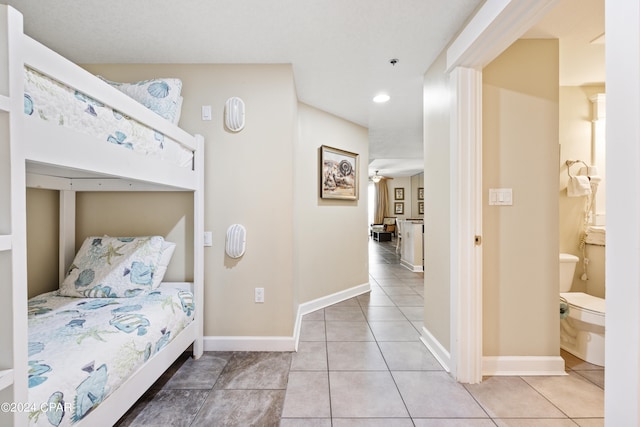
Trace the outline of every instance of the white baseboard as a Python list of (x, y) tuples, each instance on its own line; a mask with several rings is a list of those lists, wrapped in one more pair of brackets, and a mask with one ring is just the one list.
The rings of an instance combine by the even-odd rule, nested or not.
[(280, 352), (295, 351), (296, 347), (294, 338), (286, 336), (204, 336), (204, 351), (269, 351)]
[(565, 363), (563, 358), (559, 356), (483, 356), (482, 371), (483, 376), (542, 376), (567, 375), (565, 369)]
[(451, 355), (429, 331), (423, 326), (422, 329), (420, 338), (423, 343), (436, 359), (440, 364), (447, 372), (451, 372), (450, 368), (451, 360)]
[(301, 316), (337, 303), (360, 295), (370, 291), (370, 283), (366, 283), (341, 291), (310, 301), (300, 304), (298, 308), (298, 312)]
[(354, 297), (370, 291), (370, 287), (369, 282), (361, 285), (304, 303), (299, 305), (296, 316), (293, 335), (287, 336), (204, 336), (204, 351), (280, 351), (284, 352), (289, 351), (297, 351), (302, 316), (311, 312)]
[(424, 272), (424, 267), (421, 265), (414, 265), (409, 262), (405, 260), (401, 260), (400, 264), (406, 268), (413, 272)]
[(298, 311), (294, 330), (295, 348), (297, 352), (301, 322), (304, 315), (340, 302), (360, 295), (370, 291), (371, 289), (369, 282), (341, 291), (310, 301), (303, 303), (298, 306)]

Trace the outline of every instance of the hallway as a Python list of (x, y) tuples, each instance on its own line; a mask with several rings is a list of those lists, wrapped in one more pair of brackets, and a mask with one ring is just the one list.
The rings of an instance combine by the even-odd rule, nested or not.
[(564, 354), (568, 375), (560, 377), (491, 377), (476, 385), (463, 385), (452, 380), (419, 340), (422, 325), (423, 285), (422, 273), (414, 273), (400, 266), (392, 241), (380, 243), (371, 241), (369, 245), (371, 292), (313, 312), (303, 317), (298, 353), (248, 352), (207, 352), (197, 362), (183, 355), (120, 422), (118, 426), (176, 426), (389, 427), (419, 426), (426, 427), (487, 427), (491, 426), (536, 427), (603, 426), (603, 402), (604, 370)]

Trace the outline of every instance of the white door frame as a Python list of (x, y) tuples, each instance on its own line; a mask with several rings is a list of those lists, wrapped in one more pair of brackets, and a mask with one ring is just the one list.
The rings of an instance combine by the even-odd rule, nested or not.
[(640, 163), (640, 83), (638, 77), (640, 70), (640, 4), (636, 1), (605, 1), (606, 54), (605, 52), (607, 111), (606, 135), (607, 193), (606, 291), (605, 378), (605, 417), (607, 426), (640, 426), (640, 267), (638, 263), (640, 256)]
[(482, 69), (544, 16), (556, 4), (558, 0), (488, 0), (447, 50), (447, 66), (453, 95), (451, 117), (451, 213), (452, 217), (451, 248), (451, 372), (458, 381), (466, 383), (476, 383), (482, 380), (482, 246), (477, 246), (474, 238), (482, 233)]

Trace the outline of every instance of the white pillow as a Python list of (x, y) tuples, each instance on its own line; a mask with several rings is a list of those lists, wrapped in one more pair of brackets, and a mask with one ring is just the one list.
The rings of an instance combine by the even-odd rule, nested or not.
[(72, 264), (67, 275), (60, 287), (59, 295), (75, 297), (106, 298), (131, 297), (153, 289), (153, 278), (159, 264), (163, 240), (162, 236), (128, 237), (92, 236), (85, 239)]
[(171, 122), (177, 125), (180, 117), (182, 104), (181, 90), (182, 88), (182, 80), (175, 78), (162, 78), (146, 80), (134, 83), (125, 83), (113, 82), (98, 76), (106, 82)]
[(158, 265), (153, 275), (153, 279), (152, 288), (155, 289), (159, 287), (166, 272), (169, 263), (176, 247), (175, 243), (164, 241), (161, 249), (161, 253)]

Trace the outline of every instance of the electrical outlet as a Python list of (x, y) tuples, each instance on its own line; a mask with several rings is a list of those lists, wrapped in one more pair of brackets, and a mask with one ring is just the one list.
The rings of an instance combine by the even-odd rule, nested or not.
[(265, 298), (264, 288), (255, 288), (255, 302), (258, 303), (264, 303), (264, 296)]

